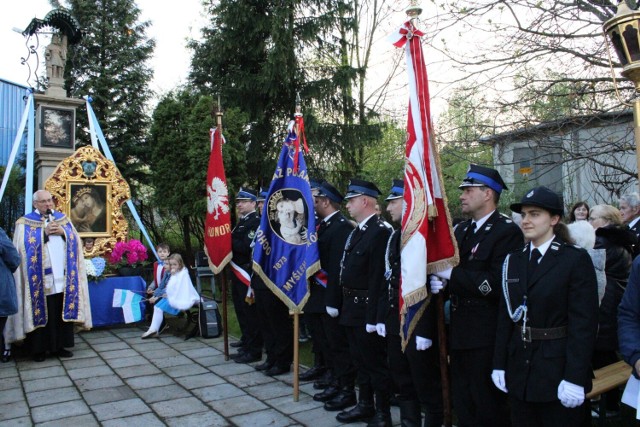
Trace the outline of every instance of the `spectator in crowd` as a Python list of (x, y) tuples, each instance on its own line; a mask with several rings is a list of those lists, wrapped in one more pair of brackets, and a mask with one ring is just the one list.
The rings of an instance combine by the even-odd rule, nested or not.
[[(633, 250), (637, 242), (636, 234), (623, 224), (620, 210), (610, 205), (596, 205), (590, 210), (589, 220), (596, 233), (595, 249), (606, 249), (606, 261), (605, 268), (606, 282), (605, 291), (599, 309), (598, 333), (592, 363), (594, 369), (598, 369), (618, 361), (617, 318), (617, 310), (626, 287), (631, 267)], [(620, 394), (618, 390), (613, 390), (604, 396), (607, 400), (607, 412), (618, 412), (619, 406)]]
[(572, 206), (570, 211), (569, 220), (569, 224), (573, 223), (577, 221), (584, 221), (588, 219), (589, 213), (589, 207), (587, 203), (583, 201), (579, 201)]
[(164, 293), (160, 296), (155, 296), (151, 298), (151, 302), (155, 304), (153, 312), (153, 317), (149, 329), (142, 335), (142, 339), (159, 336), (162, 331), (160, 328), (162, 323), (164, 312), (172, 315), (176, 315), (181, 311), (189, 309), (199, 302), (200, 298), (191, 281), (188, 271), (180, 254), (172, 254), (168, 259), (170, 274)]
[[(20, 265), (20, 256), (15, 247), (2, 228), (0, 228), (0, 331), (3, 331), (8, 317), (18, 312), (18, 305), (15, 284), (13, 274)], [(4, 364), (11, 359), (11, 352), (10, 345), (5, 346), (2, 339), (2, 346), (3, 352), (1, 360)]]
[[(622, 196), (619, 201), (619, 208), (622, 218), (623, 223), (629, 227), (636, 235), (639, 241), (640, 239), (640, 196), (636, 191)], [(633, 257), (635, 257), (640, 254), (640, 245), (636, 245), (634, 248)]]

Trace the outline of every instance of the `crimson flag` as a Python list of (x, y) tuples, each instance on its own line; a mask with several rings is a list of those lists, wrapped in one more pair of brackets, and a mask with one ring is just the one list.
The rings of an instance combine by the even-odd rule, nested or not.
[(404, 349), (429, 300), (427, 275), (456, 266), (459, 259), (457, 246), (451, 225), (450, 215), (447, 207), (439, 162), (430, 115), (430, 102), (427, 73), (420, 37), (425, 35), (408, 21), (398, 31), (394, 41), (395, 47), (405, 47), (409, 88), (409, 101), (407, 131), (408, 135), (405, 152), (406, 159), (404, 175), (404, 208), (402, 222), (401, 255), (401, 289), (399, 303), (401, 318), (401, 334)]
[(208, 256), (210, 269), (216, 274), (220, 273), (232, 257), (231, 222), (231, 215), (229, 203), (229, 197), (222, 155), (222, 146), (224, 139), (219, 128), (210, 130), (211, 149), (207, 175), (207, 210), (205, 222), (205, 252)]

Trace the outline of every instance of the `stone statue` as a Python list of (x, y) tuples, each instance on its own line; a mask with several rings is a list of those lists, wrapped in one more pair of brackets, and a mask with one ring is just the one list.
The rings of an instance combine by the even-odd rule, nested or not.
[(57, 33), (52, 36), (51, 42), (46, 49), (45, 54), (47, 73), (50, 85), (56, 83), (62, 86), (64, 77), (64, 72), (67, 54), (67, 36), (61, 33)]

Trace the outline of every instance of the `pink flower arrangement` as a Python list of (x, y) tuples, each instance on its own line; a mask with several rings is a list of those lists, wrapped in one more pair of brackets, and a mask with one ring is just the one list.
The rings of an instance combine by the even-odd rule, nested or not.
[(126, 242), (117, 242), (109, 258), (110, 263), (120, 267), (129, 265), (134, 267), (144, 263), (148, 259), (147, 248), (138, 240), (133, 239)]

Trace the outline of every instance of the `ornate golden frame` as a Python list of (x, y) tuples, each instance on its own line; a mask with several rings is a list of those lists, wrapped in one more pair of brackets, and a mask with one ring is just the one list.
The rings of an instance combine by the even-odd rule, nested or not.
[(117, 242), (126, 240), (128, 233), (128, 224), (121, 210), (121, 206), (131, 197), (130, 187), (113, 162), (104, 157), (100, 152), (91, 146), (85, 146), (78, 149), (73, 155), (62, 160), (52, 174), (45, 183), (45, 189), (51, 193), (56, 205), (56, 209), (70, 216), (73, 196), (70, 189), (79, 187), (84, 188), (105, 187), (106, 230), (94, 231), (79, 231), (79, 235), (83, 238), (90, 237), (95, 239), (92, 250), (83, 252), (85, 256), (100, 256), (111, 251)]

